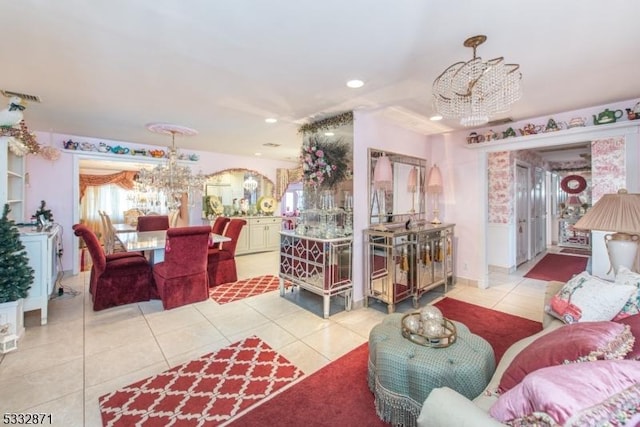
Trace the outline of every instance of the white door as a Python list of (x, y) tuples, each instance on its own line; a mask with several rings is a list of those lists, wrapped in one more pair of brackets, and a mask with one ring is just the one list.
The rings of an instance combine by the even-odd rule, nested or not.
[(535, 168), (535, 173), (533, 191), (532, 222), (536, 226), (532, 227), (533, 233), (533, 240), (532, 244), (533, 254), (536, 255), (540, 254), (546, 247), (546, 198), (545, 175), (543, 168)]
[(525, 166), (517, 164), (516, 167), (516, 205), (515, 209), (516, 213), (516, 246), (517, 250), (516, 257), (516, 265), (520, 265), (529, 259), (529, 199), (529, 168)]

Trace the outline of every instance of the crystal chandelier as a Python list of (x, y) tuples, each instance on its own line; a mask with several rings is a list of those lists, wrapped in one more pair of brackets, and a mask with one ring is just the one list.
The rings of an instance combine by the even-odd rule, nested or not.
[(435, 109), (445, 118), (460, 119), (460, 124), (464, 126), (476, 126), (486, 124), (492, 116), (507, 112), (512, 104), (521, 98), (521, 75), (518, 64), (506, 64), (503, 57), (496, 58), (483, 62), (481, 58), (476, 56), (476, 48), (488, 38), (484, 35), (477, 35), (464, 41), (464, 46), (473, 48), (473, 59), (467, 62), (457, 62), (446, 69), (433, 83), (433, 97)]
[(254, 177), (250, 175), (244, 180), (243, 184), (243, 188), (248, 191), (253, 192), (257, 189), (258, 185), (258, 183), (254, 178)]
[(197, 195), (201, 193), (206, 178), (201, 172), (196, 175), (192, 174), (191, 169), (178, 163), (180, 157), (175, 146), (175, 135), (191, 136), (197, 134), (196, 130), (177, 125), (162, 123), (147, 124), (147, 129), (152, 132), (172, 135), (172, 144), (168, 151), (166, 163), (160, 164), (149, 170), (144, 169), (139, 172), (137, 180), (137, 186), (139, 190), (162, 193), (170, 210), (177, 210), (180, 206), (183, 195), (187, 193), (190, 204), (194, 202)]

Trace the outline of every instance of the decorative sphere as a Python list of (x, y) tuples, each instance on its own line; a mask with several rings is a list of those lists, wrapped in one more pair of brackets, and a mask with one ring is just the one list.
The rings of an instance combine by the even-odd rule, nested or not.
[(442, 312), (438, 308), (431, 305), (425, 305), (420, 311), (420, 316), (424, 325), (430, 320), (437, 320), (440, 322), (443, 318)]
[(404, 319), (403, 324), (404, 326), (409, 332), (414, 333), (418, 333), (420, 328), (420, 320), (415, 316), (409, 316)]
[(432, 337), (438, 337), (443, 335), (444, 329), (441, 320), (429, 320), (423, 324), (423, 332), (425, 336)]

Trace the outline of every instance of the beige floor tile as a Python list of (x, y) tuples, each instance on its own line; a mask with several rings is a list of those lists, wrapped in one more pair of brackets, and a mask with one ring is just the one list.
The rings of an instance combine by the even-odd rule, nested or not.
[(270, 322), (244, 331), (237, 334), (230, 335), (228, 338), (230, 342), (236, 342), (251, 336), (257, 336), (275, 350), (279, 349), (296, 341), (297, 338), (280, 326), (272, 322)]
[(40, 404), (27, 409), (23, 412), (38, 414), (51, 414), (51, 424), (45, 423), (43, 424), (59, 427), (67, 427), (98, 426), (102, 424), (85, 424), (84, 415), (84, 390), (79, 390), (45, 403)]
[(30, 349), (34, 347), (62, 342), (71, 343), (78, 340), (82, 335), (84, 331), (84, 322), (82, 318), (78, 318), (64, 323), (49, 323), (44, 326), (38, 325), (25, 325), (25, 334), (18, 344), (18, 349), (23, 350)]
[(203, 346), (189, 349), (185, 352), (170, 356), (167, 357), (168, 365), (172, 367), (197, 359), (203, 356), (217, 351), (233, 343), (235, 341), (231, 341), (225, 338), (220, 339), (209, 343)]
[(323, 328), (313, 333), (302, 338), (302, 341), (321, 354), (325, 357), (331, 360), (335, 360), (341, 356), (347, 353), (363, 343), (367, 342), (368, 338), (364, 337), (337, 323), (333, 323), (329, 327)]
[(331, 321), (327, 319), (324, 319), (306, 310), (301, 310), (301, 311), (276, 319), (273, 321), (293, 335), (299, 339), (300, 339), (331, 325)]
[(166, 361), (155, 339), (153, 338), (148, 338), (143, 340), (127, 343), (122, 346), (85, 357), (85, 378), (86, 386), (92, 386), (125, 375), (132, 373), (154, 364)]
[(74, 392), (83, 391), (83, 381), (82, 374), (84, 362), (80, 359), (58, 364), (55, 369), (48, 368), (32, 371), (23, 375), (0, 380), (0, 412), (24, 412), (29, 408), (52, 401)]
[(145, 318), (154, 334), (157, 335), (180, 329), (206, 320), (202, 313), (193, 306), (191, 305), (188, 305), (168, 310), (144, 315)]
[(245, 303), (261, 313), (271, 320), (290, 315), (304, 309), (298, 305), (291, 302), (280, 296), (279, 291), (273, 291), (261, 295), (246, 299)]
[(83, 353), (82, 338), (78, 339), (68, 339), (25, 349), (18, 348), (18, 349), (5, 355), (4, 359), (0, 365), (0, 380), (12, 378), (18, 376), (35, 372), (39, 372), (45, 369), (57, 370), (59, 366), (68, 362), (77, 361), (82, 361)]
[(220, 331), (207, 320), (203, 320), (202, 322), (196, 323), (180, 329), (173, 330), (167, 333), (155, 335), (157, 343), (159, 344), (163, 354), (168, 360), (179, 354), (201, 348), (222, 341), (227, 341)]
[(312, 348), (302, 341), (296, 341), (279, 349), (278, 352), (307, 375), (310, 375), (330, 363), (330, 360)]
[(153, 337), (151, 330), (145, 318), (141, 316), (128, 318), (110, 323), (88, 324), (85, 329), (85, 356), (116, 348), (128, 343)]
[(267, 317), (241, 301), (238, 301), (216, 307), (212, 306), (202, 313), (224, 336), (230, 336), (238, 334), (242, 332), (251, 330), (270, 321)]

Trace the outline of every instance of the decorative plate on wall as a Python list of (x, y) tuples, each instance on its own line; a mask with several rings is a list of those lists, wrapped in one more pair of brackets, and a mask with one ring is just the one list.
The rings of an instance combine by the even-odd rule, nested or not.
[(276, 207), (276, 201), (273, 197), (267, 196), (263, 197), (262, 197), (259, 203), (260, 211), (266, 214), (271, 214), (275, 211)]
[(578, 194), (582, 192), (586, 189), (587, 185), (585, 178), (579, 175), (568, 175), (561, 180), (561, 187), (566, 193), (571, 194)]

